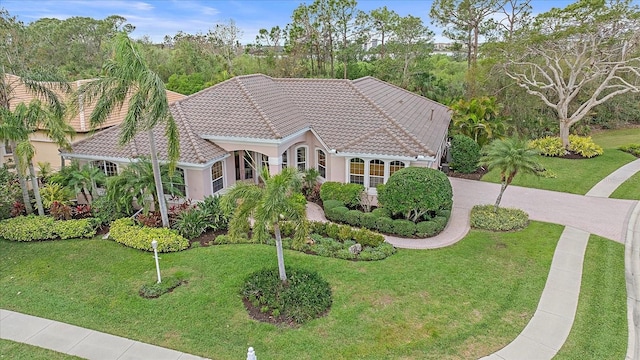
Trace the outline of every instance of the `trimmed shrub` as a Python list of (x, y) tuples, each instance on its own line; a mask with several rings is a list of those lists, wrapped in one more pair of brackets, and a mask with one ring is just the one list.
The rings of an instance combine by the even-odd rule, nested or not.
[(342, 207), (345, 205), (342, 201), (338, 200), (327, 200), (323, 202), (323, 207), (325, 211), (338, 207)]
[(60, 239), (83, 238), (90, 238), (96, 235), (96, 231), (94, 226), (95, 220), (87, 218), (85, 219), (72, 220), (62, 221), (56, 221), (54, 224), (54, 231)]
[(370, 261), (381, 260), (387, 257), (387, 256), (384, 252), (377, 249), (376, 248), (366, 247), (358, 256), (359, 259), (365, 261)]
[(338, 231), (337, 238), (336, 239), (342, 242), (350, 240), (353, 238), (353, 234), (355, 230), (356, 229), (351, 230), (353, 229), (349, 226), (345, 225), (339, 225), (339, 229)]
[(478, 167), (478, 162), (480, 158), (480, 146), (472, 139), (464, 135), (454, 135), (451, 141), (451, 153), (452, 159), (451, 166), (456, 172), (465, 173), (472, 173), (476, 171)]
[(392, 219), (388, 217), (381, 217), (377, 219), (376, 220), (376, 227), (378, 231), (385, 233), (393, 233), (393, 219)]
[(322, 184), (320, 191), (320, 198), (322, 199), (323, 203), (328, 200), (338, 200), (343, 202), (346, 206), (353, 207), (360, 205), (361, 195), (364, 190), (364, 185), (349, 183), (345, 184), (338, 182), (333, 182), (329, 181)]
[(4, 220), (0, 222), (0, 237), (8, 240), (17, 241), (27, 241), (48, 240), (56, 238), (55, 229), (55, 221), (53, 218), (46, 216), (37, 216), (32, 214), (27, 216), (20, 216), (13, 218)]
[(353, 237), (357, 242), (364, 246), (376, 247), (383, 243), (385, 239), (382, 234), (376, 233), (367, 229), (358, 229), (353, 232)]
[(326, 235), (329, 237), (336, 239), (338, 238), (338, 236), (340, 229), (341, 225), (332, 223), (327, 223), (326, 226)]
[(318, 221), (309, 221), (309, 233), (312, 234), (326, 234), (326, 225), (329, 224), (324, 222)]
[(495, 231), (508, 231), (524, 229), (528, 224), (528, 214), (520, 209), (506, 208), (499, 208), (496, 213), (494, 205), (477, 205), (472, 208), (470, 219), (471, 225), (474, 228)]
[(438, 226), (438, 232), (441, 232), (446, 226), (448, 222), (448, 217), (440, 216), (436, 216), (436, 217), (432, 219)]
[(448, 219), (449, 217), (450, 219), (451, 211), (452, 210), (440, 210), (436, 211), (436, 213), (437, 216), (442, 216)]
[(602, 147), (594, 143), (591, 137), (583, 137), (576, 135), (569, 135), (569, 150), (582, 156), (589, 158), (601, 155), (603, 151)]
[(378, 191), (378, 199), (385, 209), (393, 214), (401, 215), (415, 223), (421, 219), (423, 215), (429, 212), (434, 212), (443, 209), (450, 209), (452, 205), (453, 197), (452, 187), (446, 175), (440, 171), (428, 168), (408, 167), (395, 172), (389, 179), (383, 188)]
[(361, 226), (370, 229), (374, 230), (377, 229), (376, 226), (376, 221), (379, 217), (377, 216), (372, 213), (365, 213), (362, 215), (361, 222)]
[(439, 233), (438, 228), (438, 224), (434, 221), (424, 221), (416, 224), (416, 236), (420, 238), (432, 237)]
[(640, 157), (640, 144), (629, 144), (627, 145), (626, 145), (619, 147), (619, 150), (630, 153), (631, 154), (637, 157)]
[(95, 236), (94, 219), (88, 219), (56, 221), (52, 217), (46, 216), (37, 216), (32, 214), (28, 216), (21, 216), (4, 220), (0, 222), (0, 237), (8, 240), (17, 241), (32, 241), (49, 240), (58, 238), (62, 239), (81, 238), (89, 238)]
[(544, 156), (555, 157), (563, 156), (566, 151), (562, 144), (560, 137), (555, 137), (547, 136), (547, 137), (536, 139), (529, 142), (529, 146), (538, 150), (540, 154)]
[(278, 269), (263, 269), (248, 276), (241, 290), (241, 295), (255, 306), (259, 307), (274, 317), (282, 317), (300, 324), (324, 314), (331, 307), (332, 301), (331, 289), (328, 282), (321, 277), (317, 272), (304, 269), (289, 267), (287, 271), (288, 280), (286, 284), (279, 280)]
[(353, 226), (361, 226), (362, 220), (362, 218), (364, 214), (362, 211), (356, 210), (350, 210), (344, 214), (344, 221), (349, 224)]
[(370, 212), (377, 218), (382, 217), (390, 217), (391, 215), (390, 213), (383, 208), (381, 207), (379, 207)]
[(154, 228), (144, 227), (136, 225), (132, 219), (128, 218), (115, 220), (111, 225), (110, 230), (110, 238), (117, 242), (129, 247), (147, 251), (154, 251), (150, 243), (155, 239), (158, 243), (157, 252), (173, 252), (183, 250), (189, 248), (189, 241), (185, 238), (178, 234), (173, 230), (165, 228)]
[(410, 237), (414, 235), (416, 231), (416, 224), (411, 221), (402, 219), (393, 220), (393, 233), (401, 236)]
[(328, 220), (339, 222), (345, 222), (345, 215), (349, 210), (347, 207), (341, 206), (329, 210), (329, 211), (325, 214)]
[(206, 214), (202, 211), (196, 208), (192, 208), (192, 209), (184, 211), (179, 214), (173, 227), (180, 235), (188, 239), (193, 239), (199, 236), (206, 231), (208, 224)]

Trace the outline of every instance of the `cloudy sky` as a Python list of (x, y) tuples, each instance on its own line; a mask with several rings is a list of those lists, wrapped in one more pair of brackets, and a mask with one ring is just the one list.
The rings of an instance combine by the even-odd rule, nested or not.
[[(233, 19), (243, 32), (242, 43), (254, 42), (259, 29), (277, 26), (283, 27), (290, 22), (290, 17), (293, 11), (302, 1), (281, 0), (277, 1), (257, 0), (94, 0), (0, 0), (0, 5), (22, 21), (28, 23), (44, 17), (63, 19), (76, 16), (81, 16), (102, 19), (110, 15), (119, 15), (125, 17), (136, 29), (131, 36), (135, 38), (148, 35), (156, 42), (161, 42), (165, 35), (173, 35), (180, 31), (188, 33), (206, 32), (216, 24)], [(411, 15), (421, 17), (426, 25), (436, 33), (436, 41), (444, 41), (439, 30), (430, 24), (428, 13), (431, 6), (432, 0), (359, 0), (358, 5), (359, 10), (368, 11), (385, 5), (402, 16)], [(535, 13), (543, 12), (553, 7), (563, 7), (572, 2), (568, 0), (531, 0)], [(309, 0), (305, 3), (310, 3), (314, 0)]]

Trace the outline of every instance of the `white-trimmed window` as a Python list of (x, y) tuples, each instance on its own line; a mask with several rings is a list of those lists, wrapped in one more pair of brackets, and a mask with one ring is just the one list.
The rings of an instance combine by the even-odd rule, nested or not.
[(307, 146), (301, 146), (296, 148), (296, 166), (300, 171), (304, 171), (307, 169), (308, 165), (308, 156)]
[(169, 191), (173, 187), (180, 194), (179, 196), (187, 197), (186, 188), (186, 181), (184, 169), (180, 168), (175, 168), (173, 177), (180, 178), (181, 181), (175, 183), (171, 182), (165, 186), (163, 186), (163, 190), (166, 195), (171, 195)]
[(117, 164), (114, 163), (109, 161), (101, 160), (96, 160), (91, 163), (93, 167), (95, 167), (101, 170), (107, 177), (112, 176), (116, 176), (118, 173), (117, 168)]
[(326, 178), (326, 155), (324, 151), (320, 149), (317, 149), (316, 152), (317, 160), (316, 158), (317, 168), (319, 174), (322, 178)]
[(364, 185), (365, 183), (365, 161), (359, 158), (354, 158), (350, 160), (349, 167), (349, 182), (352, 183)]
[(219, 191), (223, 189), (224, 185), (223, 176), (223, 168), (222, 161), (218, 161), (212, 165), (211, 171), (212, 187), (212, 191), (214, 194)]
[(389, 176), (390, 176), (397, 171), (402, 169), (406, 167), (404, 162), (400, 161), (391, 161), (389, 165)]
[(385, 165), (384, 161), (378, 159), (374, 159), (369, 161), (369, 185), (368, 187), (372, 188), (376, 188), (377, 185), (384, 183), (384, 179)]
[(288, 151), (286, 150), (282, 153), (281, 160), (281, 168), (284, 169), (288, 167)]

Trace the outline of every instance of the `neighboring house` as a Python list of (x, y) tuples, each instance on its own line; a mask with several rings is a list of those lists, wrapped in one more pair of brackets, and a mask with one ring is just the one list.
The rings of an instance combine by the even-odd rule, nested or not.
[[(362, 184), (374, 194), (376, 185), (386, 182), (392, 173), (404, 167), (415, 166), (438, 168), (444, 147), (450, 118), (449, 107), (371, 77), (354, 80), (320, 79), (279, 79), (258, 74), (236, 77), (175, 102), (169, 107), (180, 131), (180, 157), (177, 171), (184, 176), (186, 197), (197, 200), (222, 191), (239, 181), (259, 181), (258, 173), (266, 166), (271, 174), (277, 173), (284, 167), (296, 167), (301, 170), (314, 168), (318, 170), (323, 181), (349, 182)], [(147, 133), (139, 133), (130, 144), (122, 147), (117, 146), (119, 127), (114, 127), (72, 145), (72, 151), (61, 153), (64, 157), (93, 162), (103, 167), (108, 174), (116, 174), (122, 166), (139, 156), (149, 156)], [(163, 140), (165, 128), (156, 128), (154, 132), (160, 159), (167, 160), (167, 143)]]
[[(92, 104), (83, 104), (81, 101), (79, 111), (75, 114), (67, 119), (69, 123), (76, 132), (73, 136), (68, 138), (72, 141), (76, 141), (88, 138), (93, 135), (95, 131), (118, 125), (122, 122), (126, 114), (126, 105), (121, 109), (116, 111), (106, 119), (106, 121), (98, 129), (90, 129), (89, 119), (94, 108)], [(46, 131), (39, 129), (30, 135), (30, 140), (35, 149), (35, 155), (33, 159), (33, 164), (37, 166), (37, 162), (49, 162), (53, 169), (58, 169), (61, 165), (61, 158), (58, 150), (58, 146), (48, 137)], [(19, 77), (14, 75), (6, 74), (5, 82), (12, 90), (12, 97), (10, 101), (10, 109), (14, 110), (17, 105), (21, 103), (27, 104), (35, 98), (21, 83)], [(10, 148), (7, 142), (0, 142), (0, 162), (4, 163), (11, 158), (13, 149)], [(171, 91), (167, 91), (167, 96), (170, 103), (174, 102), (186, 96)], [(92, 80), (79, 80), (70, 83), (72, 90), (76, 90), (81, 84)], [(62, 101), (66, 100), (62, 93), (61, 95)]]

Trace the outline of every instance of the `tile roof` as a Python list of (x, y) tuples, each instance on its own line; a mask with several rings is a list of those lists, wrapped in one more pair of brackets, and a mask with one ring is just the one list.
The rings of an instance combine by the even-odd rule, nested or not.
[[(225, 151), (201, 137), (270, 139), (279, 140), (306, 128), (313, 128), (329, 149), (344, 153), (414, 157), (419, 155), (432, 156), (436, 154), (446, 134), (450, 119), (449, 107), (371, 77), (354, 80), (326, 79), (276, 79), (260, 74), (235, 77), (177, 101), (169, 107), (179, 127), (181, 144), (181, 162), (201, 163), (221, 155)], [(133, 155), (137, 150), (126, 153), (109, 150), (108, 142), (114, 145), (117, 139), (115, 130), (106, 130), (103, 136), (96, 134), (95, 139), (73, 144), (74, 152), (80, 154), (106, 154)], [(163, 130), (155, 130), (160, 140)]]
[[(34, 99), (34, 95), (23, 85), (18, 76), (9, 74), (5, 74), (5, 80), (13, 90), (10, 105), (11, 110), (15, 109), (16, 105), (22, 102), (27, 103)], [(94, 104), (83, 104), (76, 114), (71, 115), (68, 121), (75, 131), (81, 133), (85, 133), (94, 130), (90, 126), (90, 117), (94, 108)], [(124, 120), (127, 110), (127, 101), (122, 108), (116, 108), (114, 111), (98, 129), (107, 128), (119, 124)], [(185, 98), (186, 96), (172, 91), (166, 90), (167, 97), (170, 104), (178, 100)], [(81, 84), (92, 81), (92, 79), (84, 79), (70, 82), (72, 91), (76, 91)], [(63, 101), (71, 101), (70, 96), (61, 91), (55, 90)]]

